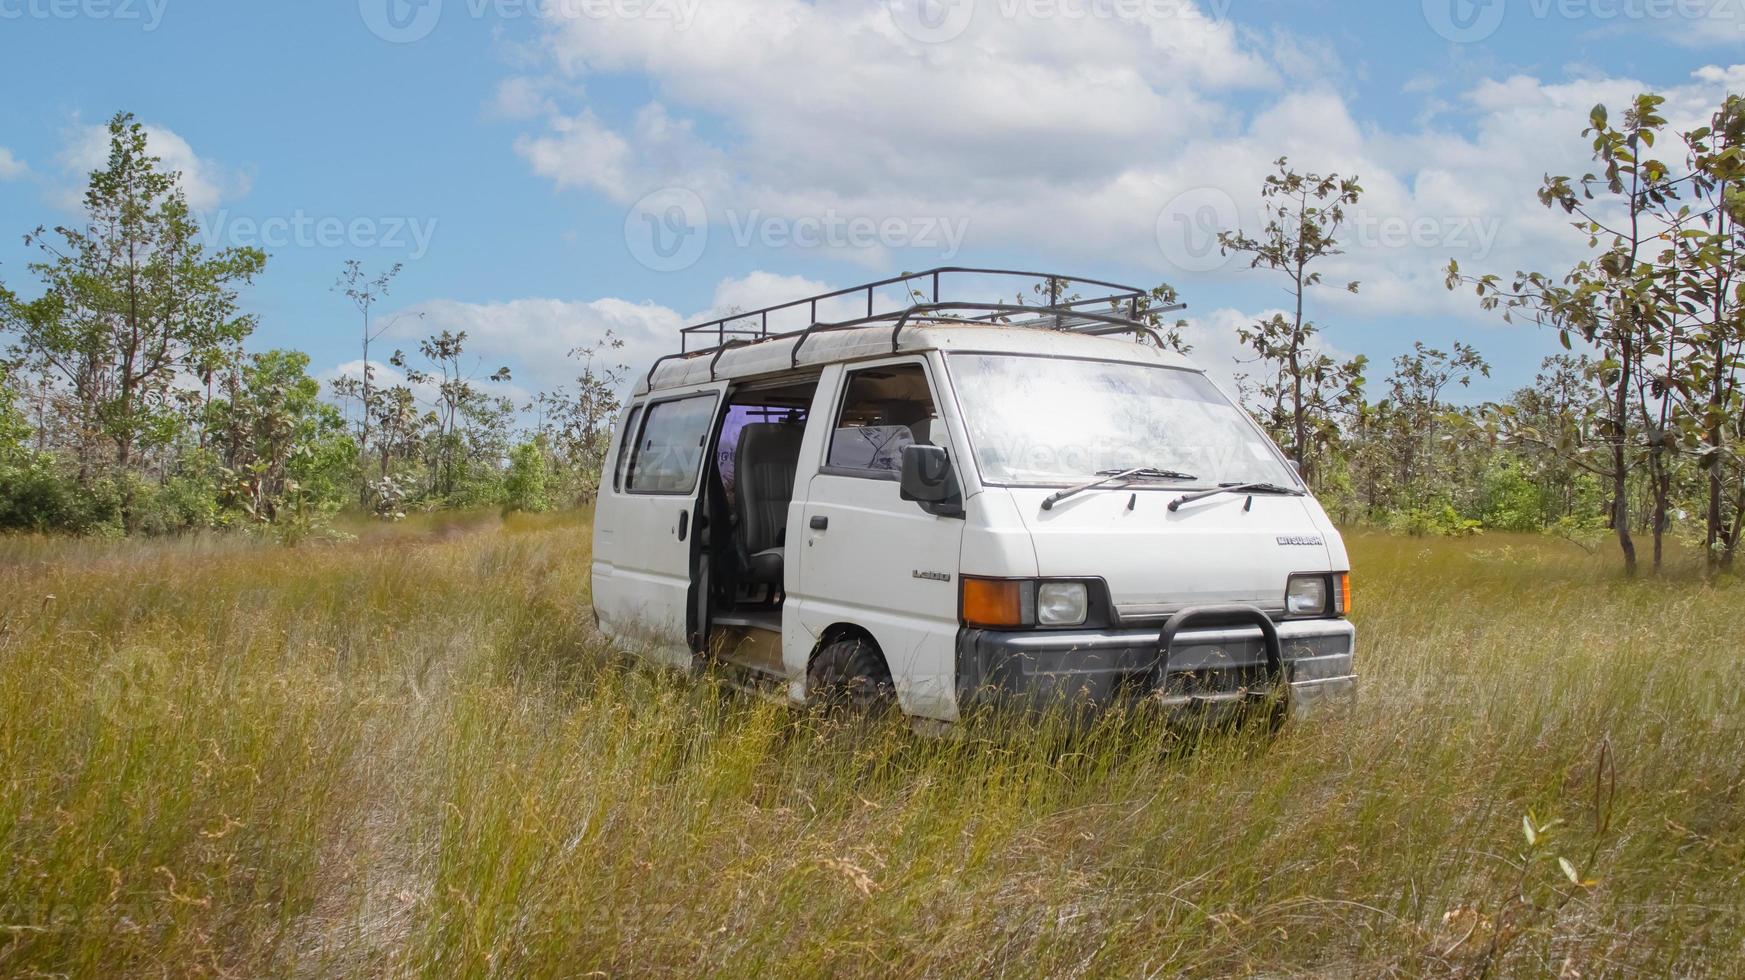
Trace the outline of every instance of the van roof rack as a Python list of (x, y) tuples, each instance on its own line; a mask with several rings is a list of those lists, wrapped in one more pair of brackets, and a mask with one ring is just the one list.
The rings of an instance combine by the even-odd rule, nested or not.
[[(856, 285), (752, 311), (737, 313), (681, 328), (681, 351), (659, 358), (647, 373), (650, 384), (662, 362), (712, 354), (710, 376), (715, 377), (715, 365), (726, 350), (779, 339), (797, 338), (792, 349), (792, 366), (797, 367), (801, 348), (813, 334), (890, 323), (893, 354), (902, 330), (918, 320), (933, 324), (1001, 325), (1100, 335), (1134, 333), (1160, 343), (1151, 325), (1141, 317), (1185, 309), (1185, 303), (1153, 308), (1151, 291), (1116, 283), (1055, 273), (967, 267), (941, 267)], [(948, 286), (967, 277), (998, 278), (1031, 286), (1038, 293), (1047, 290), (1046, 303), (1025, 304), (1021, 284), (1009, 302), (951, 298)], [(820, 303), (856, 303), (863, 297), (866, 314), (838, 321), (819, 321)], [(803, 310), (806, 327), (786, 330), (772, 329), (771, 316)], [(892, 309), (878, 310), (879, 291), (900, 290), (903, 300)], [(1097, 294), (1084, 299), (1077, 295), (1078, 289), (1092, 286)]]

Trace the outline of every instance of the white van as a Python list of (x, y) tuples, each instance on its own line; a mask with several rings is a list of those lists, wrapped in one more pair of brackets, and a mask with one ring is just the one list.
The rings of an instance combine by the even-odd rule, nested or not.
[[(1295, 707), (1355, 689), (1348, 558), (1341, 537), (1285, 457), (1250, 418), (1191, 362), (1153, 342), (1146, 291), (1093, 280), (999, 270), (949, 268), (902, 276), (685, 328), (680, 352), (658, 359), (637, 385), (617, 429), (598, 499), (591, 588), (601, 630), (627, 648), (678, 666), (718, 658), (750, 677), (782, 683), (791, 699), (893, 700), (912, 718), (954, 722), (975, 704), (1152, 701), (1168, 707), (1223, 706), (1284, 694)], [(1032, 283), (1040, 305), (941, 298), (963, 283), (1006, 297), (1012, 280)], [(819, 322), (847, 304), (852, 318)]]

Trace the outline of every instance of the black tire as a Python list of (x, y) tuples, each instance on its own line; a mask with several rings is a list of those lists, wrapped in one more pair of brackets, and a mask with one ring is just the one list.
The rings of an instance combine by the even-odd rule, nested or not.
[(895, 688), (885, 661), (875, 644), (863, 637), (849, 636), (830, 641), (815, 655), (808, 669), (808, 699), (813, 704), (830, 711), (846, 711), (856, 714), (875, 715), (894, 710), (897, 706)]

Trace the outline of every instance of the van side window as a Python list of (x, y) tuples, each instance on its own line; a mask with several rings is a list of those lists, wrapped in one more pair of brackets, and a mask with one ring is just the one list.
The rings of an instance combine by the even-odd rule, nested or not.
[(638, 427), (642, 411), (641, 404), (632, 407), (625, 422), (617, 456), (614, 465), (612, 485), (615, 492), (622, 490), (626, 464), (630, 456), (629, 449), (638, 440)]
[(630, 493), (687, 494), (695, 489), (704, 448), (715, 413), (716, 395), (711, 393), (657, 403), (648, 407), (627, 478), (627, 488)]
[(850, 373), (832, 436), (827, 461), (827, 468), (893, 479), (900, 473), (903, 448), (913, 444), (935, 444), (943, 438), (943, 432), (938, 430), (938, 416), (923, 365), (916, 363), (869, 368)]

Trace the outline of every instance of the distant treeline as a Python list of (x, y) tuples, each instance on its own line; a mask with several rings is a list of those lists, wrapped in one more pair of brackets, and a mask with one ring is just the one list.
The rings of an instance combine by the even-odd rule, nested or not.
[[(1534, 382), (1500, 403), (1466, 404), (1454, 396), (1491, 367), (1472, 345), (1414, 346), (1379, 375), (1365, 358), (1331, 358), (1306, 311), (1362, 190), (1356, 177), (1298, 172), (1283, 158), (1261, 188), (1265, 227), (1224, 231), (1220, 246), (1287, 284), (1294, 310), (1239, 329), (1248, 358), (1241, 395), (1341, 522), (1378, 524), (1413, 534), (1462, 534), (1488, 528), (1615, 536), (1629, 570), (1637, 566), (1636, 538), (1647, 536), (1656, 568), (1670, 536), (1702, 550), (1711, 568), (1731, 566), (1738, 550), (1745, 493), (1745, 100), (1730, 96), (1704, 127), (1672, 133), (1655, 95), (1641, 95), (1615, 124), (1603, 105), (1589, 119), (1596, 173), (1546, 178), (1538, 196), (1568, 216), (1589, 257), (1563, 273), (1472, 274), (1449, 263), (1447, 287), (1472, 289), (1481, 307), (1556, 330), (1570, 352), (1546, 359)], [(442, 331), (386, 358), (393, 375), (373, 369), (372, 348), (392, 326), (374, 318), (400, 267), (369, 272), (354, 260), (341, 268), (333, 291), (357, 324), (363, 372), (321, 388), (302, 352), (247, 349), (257, 317), (239, 306), (238, 291), (264, 272), (268, 257), (257, 249), (204, 247), (176, 175), (149, 153), (143, 128), (127, 113), (111, 120), (108, 164), (91, 174), (80, 227), (36, 228), (24, 237), (40, 254), (29, 268), (41, 294), (23, 299), (0, 285), (0, 325), (10, 342), (0, 366), (0, 528), (97, 534), (172, 534), (198, 528), (256, 526), (295, 538), (346, 507), (392, 519), (410, 509), (489, 505), (532, 510), (587, 501), (596, 487), (624, 374), (610, 333), (574, 352), (575, 382), (519, 405), (494, 391), (510, 373), (473, 371), (464, 335)], [(1165, 323), (1160, 311), (1179, 295), (1165, 283), (1145, 313), (1159, 342), (1185, 350), (1183, 323)], [(1037, 297), (1059, 292), (1059, 284), (1038, 284)]]

